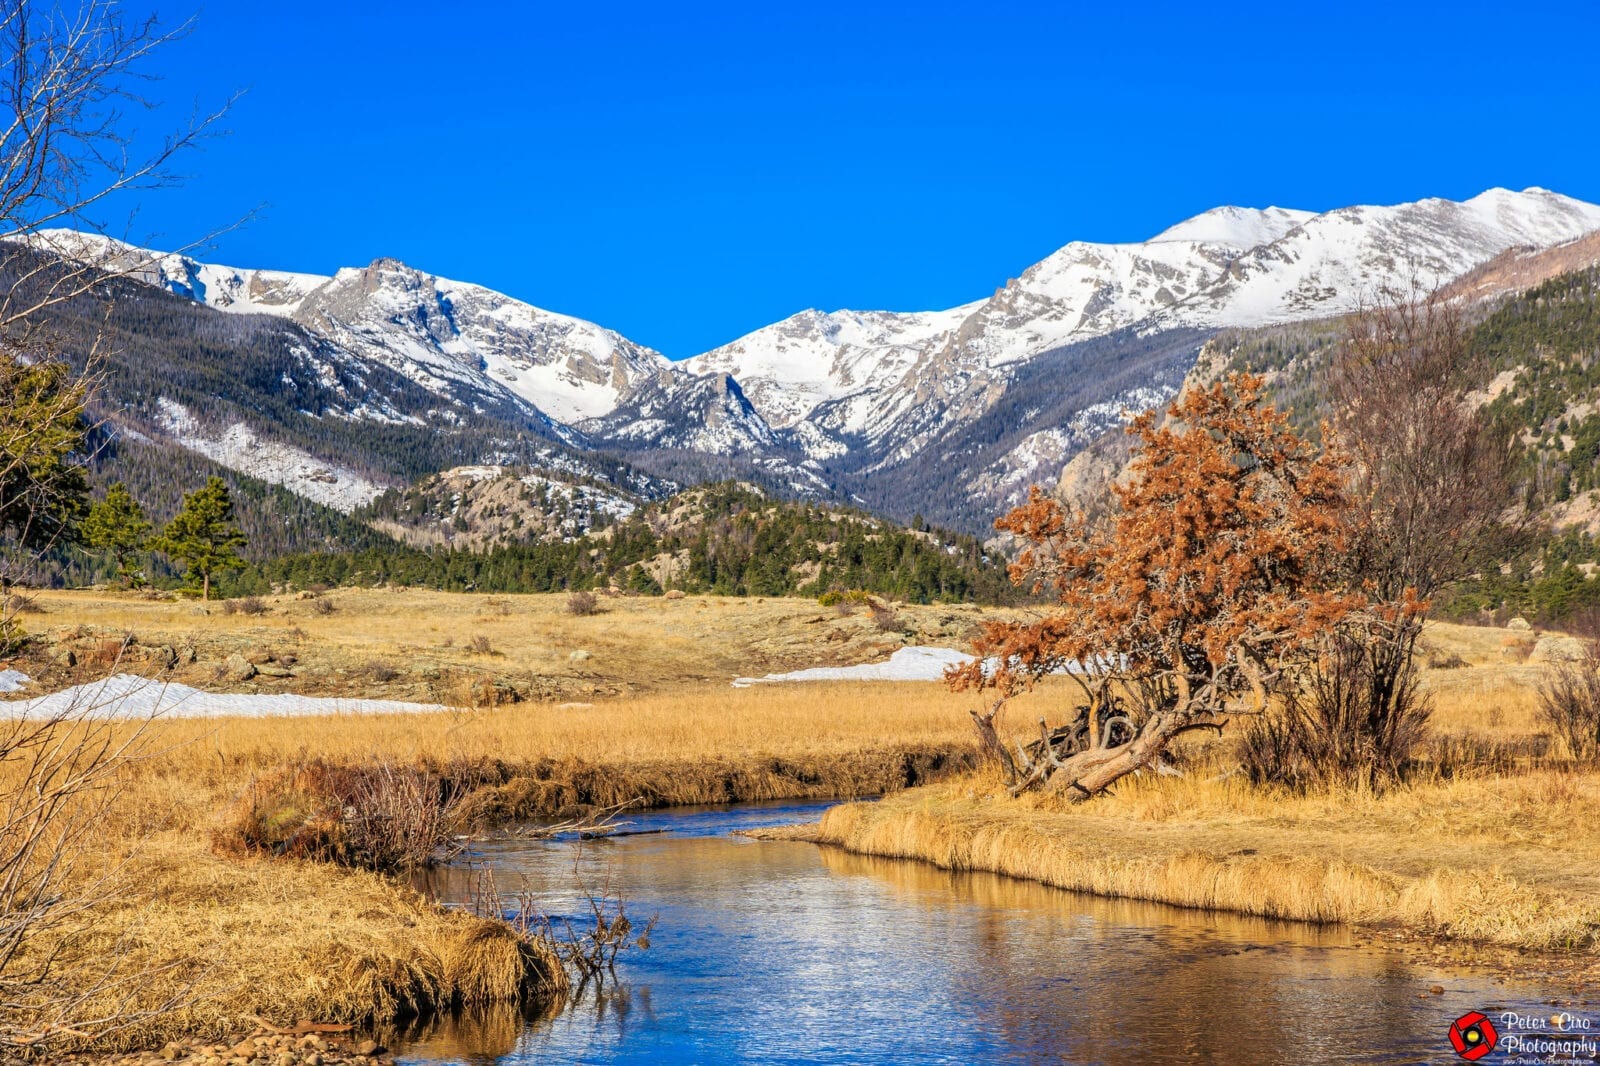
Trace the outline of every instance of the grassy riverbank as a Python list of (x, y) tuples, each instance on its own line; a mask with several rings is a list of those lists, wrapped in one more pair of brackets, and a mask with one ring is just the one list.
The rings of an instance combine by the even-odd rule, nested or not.
[[(31, 951), (63, 947), (68, 990), (86, 997), (72, 1012), (79, 1018), (119, 1017), (119, 1026), (94, 1044), (102, 1048), (158, 1048), (173, 1038), (219, 1040), (256, 1029), (262, 1016), (284, 1026), (303, 1018), (361, 1025), (468, 1005), (535, 1001), (559, 995), (567, 980), (557, 960), (504, 924), (441, 908), (395, 880), (371, 873), (305, 862), (235, 861), (212, 854), (202, 835), (168, 832), (145, 838), (116, 858), (108, 891), (78, 919), (39, 937)], [(129, 839), (113, 829), (108, 838)]]
[[(638, 799), (648, 805), (876, 794), (921, 784), (875, 805), (845, 805), (826, 816), (820, 838), (859, 851), (1005, 873), (1086, 891), (1281, 917), (1339, 921), (1546, 951), (1589, 951), (1596, 939), (1600, 778), (1550, 763), (1531, 688), (1543, 667), (1524, 662), (1532, 640), (1502, 631), (1434, 627), (1425, 682), (1439, 699), (1430, 775), (1389, 794), (1284, 795), (1206, 779), (1134, 781), (1111, 798), (1071, 810), (994, 798), (997, 783), (972, 769), (971, 696), (953, 696), (936, 683), (840, 683), (731, 689), (731, 676), (882, 658), (907, 642), (957, 646), (982, 611), (954, 608), (903, 609), (892, 633), (863, 611), (847, 614), (803, 601), (613, 600), (599, 616), (571, 616), (562, 597), (488, 597), (378, 591), (332, 594), (332, 611), (300, 598), (267, 601), (261, 614), (193, 614), (194, 605), (105, 594), (48, 594), (27, 623), (44, 638), (15, 666), (52, 686), (126, 668), (215, 690), (444, 700), (451, 685), (485, 697), (446, 712), (358, 717), (167, 720), (146, 727), (141, 756), (121, 769), (115, 805), (92, 832), (84, 875), (112, 869), (115, 887), (70, 929), (84, 958), (115, 961), (115, 974), (143, 974), (122, 1013), (132, 1022), (103, 1043), (150, 1047), (174, 1037), (223, 1037), (267, 1020), (380, 1021), (428, 1007), (516, 997), (558, 976), (502, 925), (440, 910), (397, 879), (304, 862), (256, 858), (211, 845), (257, 782), (314, 759), (338, 766), (420, 768), (471, 796), (456, 813), (475, 825)], [(1074, 690), (1058, 681), (1007, 708), (1016, 732), (1070, 704)], [(219, 679), (228, 656), (256, 657), (272, 669), (240, 684)], [(126, 981), (96, 992), (86, 1011), (135, 986)], [(195, 652), (166, 669), (162, 647)], [(177, 1007), (142, 1019), (137, 1011), (171, 999)]]
[(1308, 796), (1268, 796), (1243, 784), (1151, 780), (1120, 789), (1119, 795), (1077, 808), (1056, 808), (984, 794), (993, 782), (977, 779), (916, 789), (873, 804), (849, 804), (831, 809), (807, 837), (863, 854), (928, 861), (945, 868), (1002, 873), (1088, 893), (1285, 919), (1347, 923), (1520, 949), (1591, 952), (1600, 938), (1600, 830), (1600, 776), (1550, 772), (1406, 787), (1380, 796), (1353, 792)]
[[(732, 674), (877, 658), (917, 637), (914, 629), (893, 638), (863, 617), (796, 602), (616, 601), (600, 616), (572, 617), (559, 597), (447, 597), (378, 592), (343, 596), (329, 614), (290, 598), (269, 604), (265, 615), (191, 613), (192, 605), (109, 595), (50, 594), (28, 621), (46, 637), (13, 666), (44, 681), (34, 691), (124, 668), (217, 690), (423, 699), (427, 670), (487, 669), (486, 700), (446, 712), (356, 717), (169, 719), (144, 726), (138, 757), (120, 768), (114, 804), (83, 841), (80, 884), (112, 871), (112, 884), (61, 934), (82, 964), (68, 982), (90, 995), (73, 1013), (90, 1018), (111, 1002), (127, 1024), (99, 1042), (102, 1047), (158, 1047), (168, 1039), (225, 1039), (254, 1028), (257, 1021), (379, 1022), (429, 1009), (548, 993), (560, 980), (553, 963), (498, 923), (444, 911), (394, 878), (324, 865), (240, 854), (225, 844), (233, 813), (262, 780), (314, 759), (337, 766), (422, 769), (470, 797), (456, 809), (460, 829), (635, 800), (650, 805), (878, 794), (972, 767), (972, 745), (961, 701), (934, 684), (733, 689)], [(242, 685), (217, 679), (226, 656), (264, 646), (282, 663), (298, 648), (287, 677), (264, 674)], [(582, 684), (634, 695), (504, 700), (492, 694), (548, 668), (560, 697)], [(434, 658), (409, 656), (401, 637), (431, 626), (459, 634), (489, 631), (490, 653), (439, 641)], [(166, 670), (146, 649), (193, 647), (196, 660)], [(728, 666), (717, 682), (690, 676), (696, 658)], [(393, 672), (369, 667), (376, 655), (398, 664)], [(116, 725), (110, 734), (123, 740), (135, 727)], [(536, 646), (547, 650), (530, 663), (520, 656)], [(100, 651), (122, 646), (119, 660)]]
[(990, 871), (1095, 894), (1288, 919), (1348, 923), (1405, 938), (1434, 939), (1539, 953), (1587, 968), (1600, 963), (1600, 769), (1570, 764), (1552, 744), (1537, 716), (1536, 684), (1545, 666), (1523, 661), (1532, 638), (1498, 630), (1435, 625), (1428, 634), (1429, 655), (1451, 666), (1423, 671), (1437, 707), (1422, 766), (1409, 782), (1379, 793), (1353, 788), (1303, 794), (1249, 785), (1241, 776), (1219, 776), (1229, 763), (1226, 741), (1191, 746), (1188, 778), (1137, 776), (1089, 804), (1070, 805), (1035, 796), (1008, 799), (997, 776), (983, 773), (899, 794), (877, 803), (842, 805), (796, 835), (864, 854), (922, 860), (950, 869)]

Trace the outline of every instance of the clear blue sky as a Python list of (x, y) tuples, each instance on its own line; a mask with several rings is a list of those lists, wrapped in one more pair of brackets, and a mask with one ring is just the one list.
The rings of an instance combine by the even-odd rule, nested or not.
[[(210, 258), (230, 264), (325, 272), (385, 255), (612, 327), (673, 357), (685, 357), (806, 307), (923, 310), (980, 298), (1068, 240), (1137, 240), (1218, 203), (1317, 209), (1539, 185), (1600, 202), (1600, 5), (1453, 4), (1173, 5), (1003, 3), (609, 4), (373, 3), (273, 4), (217, 2), (200, 10), (196, 33), (160, 57), (158, 95), (185, 107), (246, 89), (227, 123), (232, 134), (187, 161), (188, 186), (145, 199), (131, 235), (178, 243), (263, 204), (261, 217), (222, 239)], [(162, 5), (169, 21), (189, 11)]]

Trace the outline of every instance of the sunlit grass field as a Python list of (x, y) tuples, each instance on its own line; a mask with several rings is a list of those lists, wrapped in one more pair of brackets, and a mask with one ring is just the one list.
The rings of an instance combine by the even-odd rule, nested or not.
[[(194, 604), (103, 594), (47, 594), (25, 623), (55, 647), (131, 632), (140, 643), (196, 647), (195, 663), (143, 672), (221, 691), (216, 666), (232, 652), (267, 645), (294, 650), (291, 676), (254, 680), (256, 691), (400, 698), (425, 693), (419, 673), (455, 674), (470, 698), (484, 676), (554, 679), (518, 701), (462, 698), (452, 710), (402, 715), (159, 720), (144, 727), (139, 756), (124, 769), (118, 801), (95, 828), (98, 852), (117, 867), (118, 893), (94, 911), (95, 934), (151, 975), (145, 992), (164, 996), (194, 972), (177, 960), (205, 958), (204, 1002), (125, 1036), (129, 1044), (177, 1031), (225, 1032), (251, 1016), (383, 1017), (408, 987), (444, 997), (509, 981), (511, 946), (376, 875), (213, 852), (210, 835), (257, 779), (298, 762), (494, 766), (505, 780), (537, 777), (561, 788), (522, 790), (493, 810), (549, 814), (559, 800), (685, 802), (877, 793), (900, 787), (902, 758), (915, 753), (919, 772), (976, 750), (968, 712), (980, 699), (933, 683), (842, 682), (731, 687), (734, 676), (882, 659), (909, 642), (959, 647), (987, 612), (971, 607), (897, 607), (898, 631), (806, 601), (611, 599), (599, 615), (572, 616), (562, 598), (335, 591), (332, 610), (305, 599), (272, 599), (261, 614), (194, 613)], [(1593, 951), (1600, 913), (1600, 776), (1551, 747), (1537, 712), (1536, 686), (1546, 667), (1526, 661), (1532, 635), (1436, 624), (1426, 634), (1424, 684), (1434, 697), (1433, 732), (1413, 780), (1380, 793), (1348, 788), (1303, 795), (1252, 786), (1230, 769), (1232, 735), (1188, 745), (1185, 778), (1140, 776), (1081, 808), (1006, 797), (995, 773), (947, 764), (955, 774), (870, 804), (837, 806), (812, 836), (864, 853), (922, 859), (953, 868), (991, 870), (1089, 892), (1287, 918), (1337, 921), (1546, 952)], [(1040, 716), (1057, 723), (1077, 699), (1073, 683), (1056, 678), (1005, 708), (1005, 732), (1036, 737)], [(44, 657), (18, 664), (58, 683), (138, 664), (89, 657), (66, 672)]]

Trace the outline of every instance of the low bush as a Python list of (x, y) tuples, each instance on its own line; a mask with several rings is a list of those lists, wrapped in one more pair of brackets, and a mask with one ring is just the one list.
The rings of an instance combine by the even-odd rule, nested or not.
[(905, 627), (897, 612), (891, 605), (873, 600), (868, 602), (868, 606), (874, 626), (880, 631), (888, 633), (904, 633)]
[(1246, 728), (1239, 748), (1243, 769), (1253, 783), (1275, 783), (1297, 788), (1338, 783), (1377, 786), (1400, 778), (1426, 737), (1432, 706), (1417, 677), (1413, 657), (1417, 628), (1408, 626), (1404, 630), (1378, 633), (1351, 629), (1330, 634), (1318, 659), (1299, 686), (1288, 689), (1279, 707), (1270, 709)]
[(1593, 760), (1600, 751), (1600, 655), (1592, 650), (1581, 659), (1553, 663), (1538, 686), (1539, 715), (1566, 745), (1572, 757), (1581, 761)]
[(384, 760), (350, 767), (315, 758), (262, 775), (251, 784), (213, 834), (213, 846), (226, 853), (262, 854), (308, 859), (379, 871), (400, 871), (424, 867), (449, 859), (455, 851), (456, 816), (462, 799), (460, 787), (425, 770), (402, 767)]
[(367, 680), (380, 684), (392, 681), (401, 676), (401, 671), (391, 663), (381, 660), (375, 660), (368, 662), (361, 671)]

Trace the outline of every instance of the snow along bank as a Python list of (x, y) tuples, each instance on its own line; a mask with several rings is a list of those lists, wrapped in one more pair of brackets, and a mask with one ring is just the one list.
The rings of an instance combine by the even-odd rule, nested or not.
[(939, 681), (950, 666), (972, 662), (974, 657), (952, 649), (926, 646), (912, 646), (896, 650), (887, 662), (846, 667), (820, 667), (779, 674), (770, 674), (760, 678), (740, 677), (733, 681), (733, 687), (749, 687), (755, 684), (821, 681)]
[(0, 719), (43, 718), (54, 716), (101, 719), (133, 718), (277, 717), (417, 713), (449, 710), (443, 705), (384, 700), (310, 697), (286, 694), (266, 695), (211, 693), (175, 683), (165, 683), (127, 674), (119, 675), (26, 700), (0, 702)]

